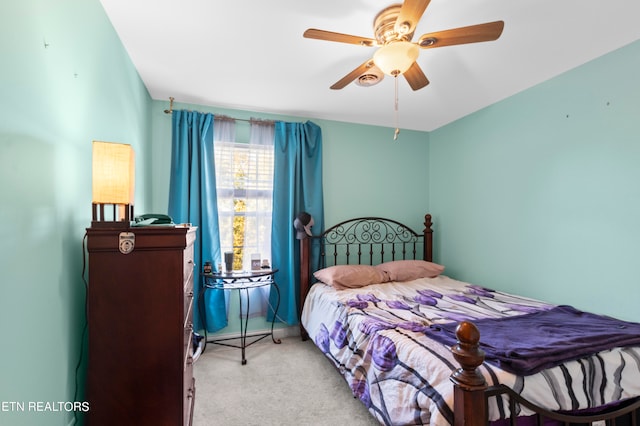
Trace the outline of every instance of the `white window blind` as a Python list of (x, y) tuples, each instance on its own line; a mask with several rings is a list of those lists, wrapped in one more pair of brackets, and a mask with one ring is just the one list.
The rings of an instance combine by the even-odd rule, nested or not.
[(234, 250), (234, 269), (251, 270), (251, 254), (260, 254), (260, 258), (270, 260), (271, 228), (274, 153), (272, 144), (239, 143), (231, 141), (216, 141), (214, 145), (217, 197), (222, 252)]

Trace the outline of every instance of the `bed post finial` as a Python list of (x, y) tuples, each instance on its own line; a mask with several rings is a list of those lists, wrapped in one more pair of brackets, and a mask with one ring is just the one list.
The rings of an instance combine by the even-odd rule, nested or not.
[(423, 240), (424, 248), (423, 246), (424, 254), (424, 260), (431, 262), (433, 261), (433, 247), (432, 240), (433, 242), (432, 217), (430, 214), (425, 214), (424, 223), (425, 228), (423, 231), (423, 236), (424, 236)]
[(479, 348), (480, 332), (472, 322), (462, 321), (456, 329), (457, 344), (451, 348), (454, 358), (462, 366), (451, 374), (451, 380), (454, 384), (454, 412), (455, 426), (475, 426), (486, 425), (486, 409), (484, 392), (487, 387), (486, 381), (477, 369), (483, 362), (485, 357), (484, 351)]
[(455, 371), (452, 376), (452, 380), (463, 386), (471, 387), (484, 386), (486, 385), (484, 378), (476, 369), (483, 363), (485, 354), (483, 350), (479, 348), (480, 333), (476, 326), (472, 323), (468, 321), (463, 321), (456, 327), (456, 335), (458, 343), (451, 348), (454, 357), (462, 367)]

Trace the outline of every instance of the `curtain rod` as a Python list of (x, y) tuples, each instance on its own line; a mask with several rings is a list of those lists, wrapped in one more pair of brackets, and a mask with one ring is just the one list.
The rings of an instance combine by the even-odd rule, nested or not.
[[(271, 120), (252, 118), (250, 119), (236, 118), (225, 115), (214, 115), (214, 119), (220, 120), (239, 121), (247, 122), (268, 123), (275, 123), (275, 120)], [(173, 110), (173, 105), (174, 97), (169, 97), (170, 103), (169, 109), (165, 109), (164, 112), (166, 114), (172, 114)]]

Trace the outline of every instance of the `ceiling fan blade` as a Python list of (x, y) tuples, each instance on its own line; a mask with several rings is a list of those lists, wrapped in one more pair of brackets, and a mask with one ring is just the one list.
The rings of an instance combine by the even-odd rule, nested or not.
[(479, 42), (492, 41), (498, 39), (502, 33), (504, 26), (504, 21), (495, 21), (487, 23), (458, 28), (425, 34), (420, 37), (417, 43), (422, 49), (456, 45)]
[(373, 60), (369, 59), (348, 74), (344, 77), (332, 85), (330, 88), (336, 90), (343, 88), (353, 81), (359, 76), (364, 73), (370, 68), (374, 66)]
[(329, 41), (346, 43), (367, 46), (373, 46), (377, 44), (375, 40), (370, 38), (351, 35), (316, 29), (311, 28), (306, 30), (303, 34), (304, 37), (314, 39)]
[(412, 34), (416, 26), (421, 18), (430, 2), (430, 0), (405, 0), (401, 8), (395, 24), (395, 31), (401, 34)]
[(418, 90), (428, 85), (429, 81), (420, 67), (417, 62), (414, 62), (408, 70), (403, 74), (410, 86), (414, 91)]

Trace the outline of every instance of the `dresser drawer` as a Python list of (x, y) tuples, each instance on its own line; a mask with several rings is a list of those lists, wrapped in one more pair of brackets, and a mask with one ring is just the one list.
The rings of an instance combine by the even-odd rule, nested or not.
[(184, 267), (184, 272), (183, 276), (186, 281), (189, 277), (193, 275), (194, 267), (195, 266), (194, 261), (194, 249), (192, 245), (185, 248), (184, 253), (184, 259), (183, 263)]
[(184, 346), (185, 350), (184, 355), (184, 366), (183, 368), (185, 372), (191, 368), (193, 364), (193, 355), (192, 334), (191, 330), (185, 330), (185, 339)]
[(192, 421), (196, 388), (195, 387), (195, 378), (192, 377), (192, 372), (188, 372), (188, 376), (185, 372), (184, 384), (185, 382), (184, 393), (184, 408), (183, 425), (187, 426), (192, 426)]
[(190, 274), (186, 276), (185, 276), (183, 285), (184, 289), (185, 294), (193, 289), (194, 276), (193, 269), (192, 269)]
[[(192, 315), (194, 298), (194, 294), (193, 285), (186, 285), (185, 288), (183, 309), (184, 315), (184, 324), (186, 327), (188, 319), (192, 321)], [(192, 279), (191, 282), (192, 284)]]
[(193, 341), (192, 336), (193, 332), (192, 311), (192, 304), (189, 304), (187, 314), (185, 319), (184, 328), (183, 347), (184, 353), (183, 361), (184, 367), (185, 369), (188, 364), (192, 364), (193, 360)]

